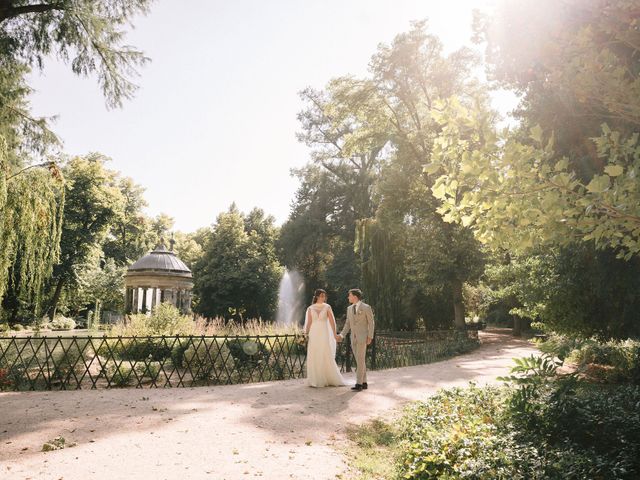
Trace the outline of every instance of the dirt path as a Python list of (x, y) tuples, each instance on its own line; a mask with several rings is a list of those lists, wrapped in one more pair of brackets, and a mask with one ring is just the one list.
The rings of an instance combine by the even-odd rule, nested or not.
[[(344, 431), (347, 423), (358, 423), (396, 408), (411, 400), (421, 399), (440, 388), (466, 384), (469, 380), (481, 384), (495, 382), (495, 377), (507, 372), (514, 358), (535, 352), (527, 342), (514, 339), (503, 331), (482, 332), (483, 345), (474, 352), (434, 364), (369, 373), (370, 390), (356, 394), (347, 388), (309, 389), (299, 380), (232, 386), (153, 390), (136, 389), (83, 391), (0, 393), (0, 478), (5, 479), (152, 479), (239, 479), (262, 477), (269, 479), (331, 479), (348, 477), (348, 468), (339, 447), (344, 443)], [(43, 443), (60, 435), (70, 442), (78, 442), (76, 447), (45, 453), (40, 451)]]

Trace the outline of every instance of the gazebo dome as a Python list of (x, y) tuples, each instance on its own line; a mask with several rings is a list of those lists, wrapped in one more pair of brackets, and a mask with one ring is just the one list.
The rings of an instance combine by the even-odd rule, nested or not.
[(192, 277), (191, 271), (182, 260), (177, 257), (173, 251), (169, 250), (161, 243), (152, 251), (138, 260), (128, 267), (128, 272), (153, 272)]
[(178, 308), (182, 313), (189, 313), (191, 306), (191, 293), (193, 286), (192, 272), (176, 255), (172, 249), (168, 251), (162, 242), (154, 250), (139, 259), (128, 267), (125, 277), (126, 296), (125, 301), (127, 313), (150, 312), (153, 308), (161, 303), (170, 303)]

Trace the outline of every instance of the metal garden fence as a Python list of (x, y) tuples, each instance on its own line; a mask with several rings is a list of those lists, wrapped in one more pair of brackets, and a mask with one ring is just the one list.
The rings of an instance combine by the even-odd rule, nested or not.
[[(301, 378), (305, 376), (306, 340), (302, 335), (281, 335), (239, 336), (207, 336), (91, 337), (0, 337), (0, 391), (19, 390), (38, 390), (129, 387), (148, 388), (232, 384)], [(477, 331), (425, 332), (378, 332), (368, 352), (367, 362), (370, 369), (384, 369), (428, 363), (470, 350), (478, 344)], [(349, 339), (337, 345), (336, 360), (342, 371), (352, 371), (353, 361)]]

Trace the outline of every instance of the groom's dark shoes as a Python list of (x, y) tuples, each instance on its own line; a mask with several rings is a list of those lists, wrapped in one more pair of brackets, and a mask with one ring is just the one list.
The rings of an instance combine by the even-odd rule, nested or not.
[(362, 389), (365, 390), (368, 388), (368, 385), (365, 381), (362, 385)]
[(363, 385), (359, 384), (355, 384), (355, 386), (350, 389), (357, 392), (364, 390), (363, 389)]

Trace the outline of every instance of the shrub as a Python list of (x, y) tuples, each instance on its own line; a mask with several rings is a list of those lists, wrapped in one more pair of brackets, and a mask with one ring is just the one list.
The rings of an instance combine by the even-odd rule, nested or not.
[(75, 329), (76, 324), (74, 320), (70, 318), (59, 315), (54, 318), (51, 322), (49, 327), (53, 330), (70, 330)]
[(148, 360), (161, 361), (169, 357), (172, 353), (171, 342), (170, 338), (166, 342), (161, 339), (153, 338), (137, 338), (124, 340), (112, 349), (114, 353), (122, 359), (136, 361), (144, 361)]
[(141, 314), (136, 314), (131, 316), (128, 321), (116, 324), (111, 330), (111, 334), (117, 336), (137, 336), (141, 337), (153, 335), (164, 335), (168, 336), (183, 335), (190, 335), (194, 334), (194, 323), (191, 317), (187, 315), (182, 315), (176, 307), (168, 303), (164, 303), (157, 306), (154, 310), (151, 315)]
[(73, 346), (64, 351), (60, 349), (53, 353), (49, 360), (49, 370), (51, 373), (51, 380), (65, 384), (71, 381), (73, 382), (72, 376), (76, 375), (79, 379), (86, 369), (85, 354), (78, 349), (80, 348)]
[(401, 423), (401, 456), (399, 463), (400, 477), (410, 479), (469, 478), (483, 479), (506, 478), (533, 478), (522, 474), (539, 462), (539, 454), (535, 448), (524, 448), (516, 439), (514, 433), (499, 428), (498, 423), (505, 397), (505, 391), (494, 387), (480, 388), (472, 386), (466, 389), (443, 390), (425, 402), (418, 402), (407, 409)]
[(4, 333), (9, 331), (10, 330), (10, 326), (6, 323), (0, 323), (0, 333)]
[(551, 358), (520, 359), (511, 374), (510, 386), (443, 390), (425, 402), (418, 402), (407, 408), (400, 424), (401, 453), (397, 464), (400, 477), (408, 479), (469, 478), (479, 479), (510, 478), (579, 479), (590, 478), (633, 479), (640, 475), (640, 387), (628, 385), (604, 387), (579, 380), (577, 376), (556, 376), (557, 364)]
[(590, 372), (599, 372), (598, 376), (604, 381), (640, 383), (640, 341), (631, 339), (602, 341), (594, 338), (578, 339), (552, 333), (547, 340), (537, 344), (541, 351), (548, 354), (554, 355), (562, 359), (566, 358), (580, 366), (584, 366), (593, 364), (609, 366), (613, 368), (597, 369), (590, 368)]
[(16, 331), (22, 331), (26, 328), (22, 325), (20, 324), (15, 324), (11, 326), (11, 330)]
[(269, 357), (269, 350), (264, 343), (253, 339), (236, 338), (228, 341), (227, 344), (235, 363), (238, 368), (248, 368), (255, 367), (258, 363), (263, 362)]
[(108, 365), (105, 375), (107, 379), (112, 386), (121, 387), (125, 387), (132, 383), (135, 379), (132, 368), (128, 363), (123, 362), (119, 364), (112, 363)]
[(216, 339), (205, 339), (196, 337), (184, 352), (182, 362), (182, 366), (190, 370), (194, 380), (201, 380), (218, 384), (232, 383), (232, 376), (235, 369), (235, 362), (228, 347), (220, 341)]
[(160, 372), (160, 362), (144, 362), (142, 363), (137, 363), (134, 368), (135, 372), (139, 379), (147, 378), (153, 381), (157, 380), (157, 378)]

